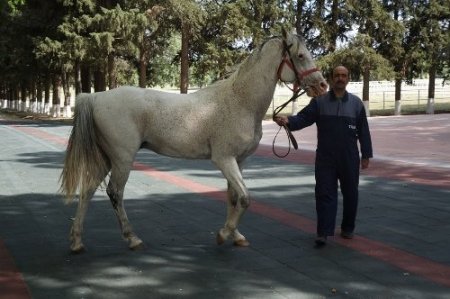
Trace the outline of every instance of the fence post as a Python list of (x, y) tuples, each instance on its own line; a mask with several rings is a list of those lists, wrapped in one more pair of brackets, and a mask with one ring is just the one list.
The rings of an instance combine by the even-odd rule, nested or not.
[(418, 89), (418, 97), (417, 106), (419, 109), (420, 105), (420, 89)]

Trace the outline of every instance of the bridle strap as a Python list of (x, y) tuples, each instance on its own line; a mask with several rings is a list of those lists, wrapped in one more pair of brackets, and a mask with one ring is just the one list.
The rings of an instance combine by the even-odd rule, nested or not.
[[(272, 118), (274, 120), (281, 110), (282, 110), (291, 102), (295, 100), (306, 92), (305, 90), (301, 93), (299, 93), (302, 88), (301, 85), (302, 80), (307, 76), (320, 70), (317, 67), (309, 69), (300, 73), (296, 69), (289, 50), (292, 45), (288, 45), (284, 39), (283, 41), (283, 58), (279, 66), (277, 71), (278, 79), (282, 80), (281, 79), (281, 75), (282, 69), (285, 64), (295, 73), (296, 81), (292, 89), (293, 93), (292, 97), (286, 102), (276, 108), (273, 113)], [(275, 148), (275, 142), (279, 132), (281, 131), (281, 126), (274, 138), (272, 145), (272, 150), (275, 155), (280, 158), (284, 158), (290, 153), (290, 149), (291, 143), (296, 151), (298, 148), (298, 144), (294, 136), (291, 131), (287, 125), (283, 125), (289, 141), (289, 147), (287, 153), (284, 155), (280, 155), (276, 153)]]
[(294, 91), (296, 91), (300, 87), (302, 82), (304, 78), (313, 73), (316, 72), (320, 71), (320, 69), (316, 67), (300, 72), (296, 70), (290, 51), (290, 47), (293, 45), (287, 45), (286, 41), (284, 39), (282, 40), (283, 44), (283, 57), (277, 71), (278, 79), (281, 80), (281, 73), (283, 68), (285, 64), (294, 72), (296, 78), (296, 82), (294, 84)]
[[(293, 64), (292, 59), (288, 53), (285, 53), (283, 58), (280, 64), (277, 72), (278, 76), (278, 77), (281, 81), (281, 73), (284, 66), (285, 65), (286, 65), (294, 72), (296, 76), (296, 80), (295, 84), (296, 84), (300, 85), (304, 78), (313, 73), (320, 71), (320, 69), (316, 67), (306, 70), (302, 72), (298, 72)], [(289, 60), (287, 57), (285, 56), (289, 56)]]

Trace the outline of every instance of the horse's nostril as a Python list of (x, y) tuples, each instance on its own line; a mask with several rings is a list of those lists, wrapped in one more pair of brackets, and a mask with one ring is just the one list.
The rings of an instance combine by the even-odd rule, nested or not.
[(327, 89), (328, 87), (327, 83), (322, 81), (320, 84), (320, 87), (324, 89)]

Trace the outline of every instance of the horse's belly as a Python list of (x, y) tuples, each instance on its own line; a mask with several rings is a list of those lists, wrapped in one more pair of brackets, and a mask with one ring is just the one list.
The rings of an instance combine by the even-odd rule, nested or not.
[(211, 152), (209, 146), (206, 145), (202, 146), (197, 143), (183, 143), (172, 141), (174, 142), (160, 142), (156, 143), (150, 142), (144, 142), (142, 147), (150, 150), (156, 153), (167, 156), (176, 158), (195, 159), (209, 159), (211, 156)]

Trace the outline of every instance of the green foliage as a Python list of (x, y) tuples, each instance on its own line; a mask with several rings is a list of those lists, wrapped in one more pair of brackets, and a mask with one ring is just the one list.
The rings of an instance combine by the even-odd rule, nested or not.
[(112, 56), (115, 63), (116, 80), (118, 84), (137, 84), (139, 65), (146, 65), (147, 86), (178, 85), (180, 80), (181, 44), (182, 28), (188, 29), (189, 37), (188, 59), (191, 83), (200, 86), (224, 77), (228, 71), (270, 36), (279, 34), (281, 27), (292, 28), (296, 22), (299, 34), (306, 38), (309, 49), (318, 57), (321, 68), (327, 73), (335, 64), (346, 64), (350, 69), (354, 80), (361, 78), (363, 67), (369, 67), (372, 80), (391, 79), (395, 76), (408, 80), (423, 74), (433, 67), (437, 69), (438, 75), (450, 78), (450, 0), (382, 0), (351, 0), (347, 1), (325, 0), (316, 1), (260, 0), (132, 0), (126, 1), (62, 0), (50, 1), (28, 0), (0, 0), (0, 87), (45, 76), (49, 74), (73, 71), (78, 62), (96, 69), (106, 70)]
[(422, 73), (423, 69), (427, 69), (432, 66), (436, 67), (441, 76), (445, 78), (450, 78), (449, 68), (450, 62), (450, 0), (442, 0), (426, 1), (416, 0), (411, 2), (410, 12), (411, 18), (407, 21), (407, 26), (409, 30), (409, 39), (411, 47), (408, 58), (411, 63), (408, 66), (408, 79), (410, 80)]
[(173, 59), (179, 52), (181, 48), (180, 37), (175, 34), (169, 39), (168, 45), (162, 53), (154, 58), (151, 62), (149, 66), (149, 73), (150, 75), (149, 86), (157, 86), (161, 87), (172, 86), (179, 86), (179, 67), (178, 63), (173, 63)]
[(376, 51), (371, 45), (371, 37), (365, 34), (358, 34), (346, 47), (338, 50), (321, 58), (318, 63), (324, 74), (327, 78), (330, 78), (332, 71), (336, 66), (345, 65), (350, 71), (352, 81), (360, 81), (364, 68), (368, 68), (371, 70), (370, 75), (372, 80), (392, 80), (394, 77), (394, 72), (393, 67), (389, 60), (388, 60), (378, 53)]

